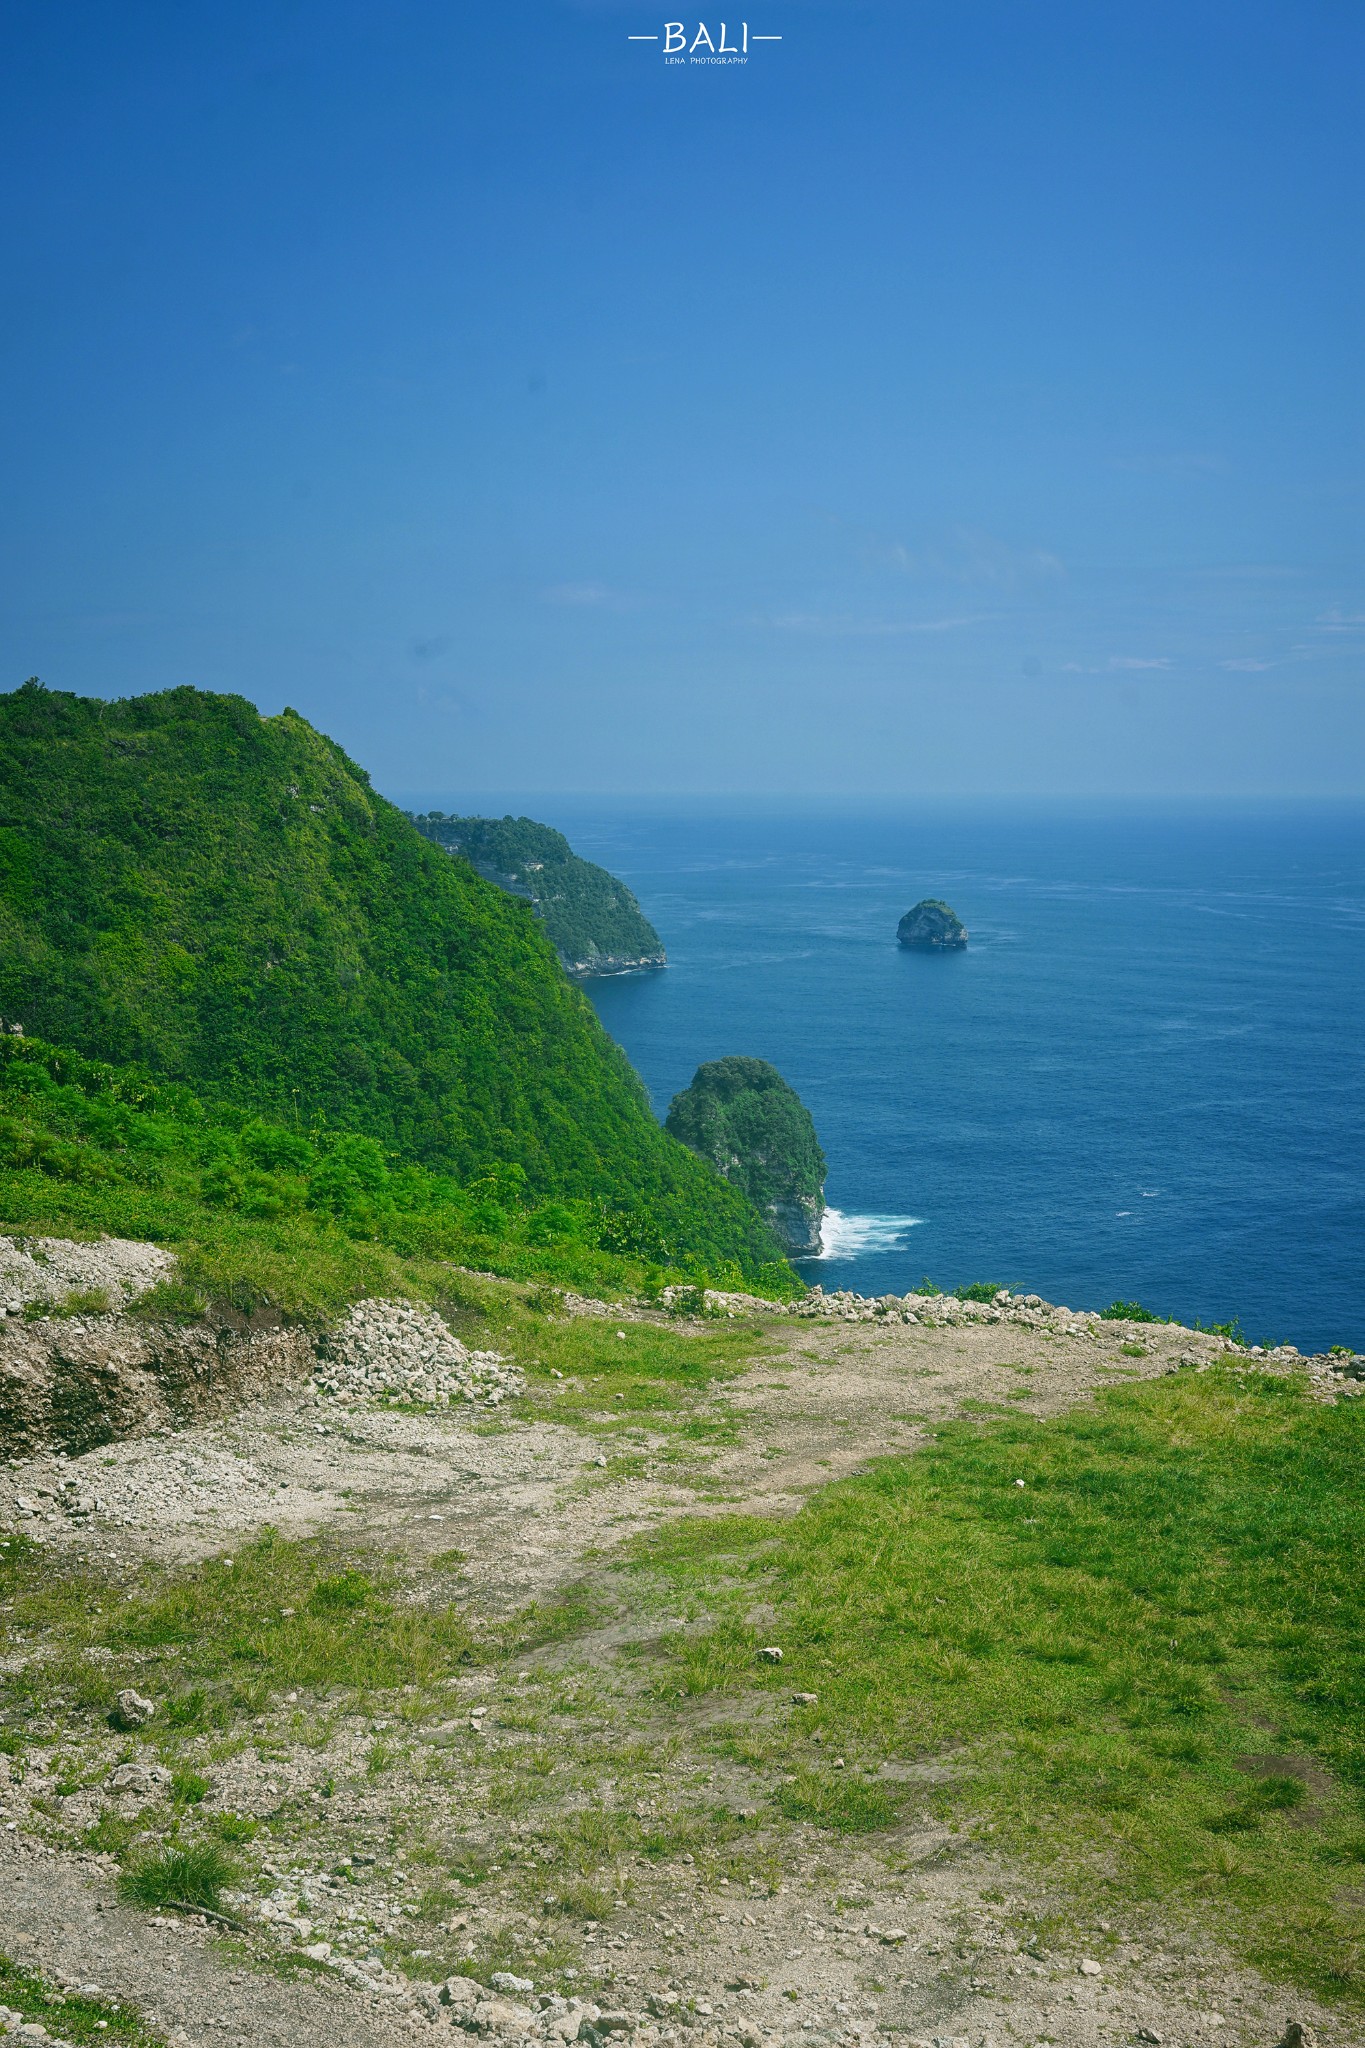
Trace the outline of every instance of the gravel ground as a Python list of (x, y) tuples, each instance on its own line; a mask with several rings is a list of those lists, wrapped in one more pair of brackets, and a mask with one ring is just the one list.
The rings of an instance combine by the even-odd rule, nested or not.
[[(412, 1729), (350, 1715), (321, 1744), (292, 1735), (283, 1705), (264, 1740), (212, 1765), (208, 1805), (270, 1818), (284, 1839), (233, 1908), (254, 1928), (245, 1954), (289, 1956), (311, 1974), (286, 1982), (224, 1954), (215, 1930), (114, 1906), (110, 1860), (51, 1846), (40, 1745), (23, 1781), (0, 1782), (0, 1866), (14, 1953), (138, 2000), (186, 2042), (390, 2043), (459, 2029), (501, 2043), (622, 2037), (702, 2048), (909, 2048), (915, 2043), (1081, 2048), (1156, 2039), (1173, 2048), (1274, 2048), (1290, 2015), (1316, 2026), (1323, 2048), (1346, 2048), (1359, 2034), (1158, 1917), (1079, 1924), (1049, 1952), (1019, 1946), (1017, 1908), (1047, 1905), (1037, 1879), (912, 1812), (893, 1854), (796, 1828), (778, 1841), (781, 1881), (714, 1887), (685, 1856), (634, 1871), (629, 1897), (565, 1924), (581, 1955), (586, 1991), (577, 2006), (516, 1960), (544, 1931), (512, 1873), (535, 1855), (533, 1830), (495, 1803), (525, 1744), (516, 1670), (455, 1680), (444, 1718)], [(373, 1325), (394, 1334), (396, 1360), (451, 1391), (436, 1413), (398, 1412), (356, 1397), (396, 1384), (393, 1354), (344, 1383), (333, 1347), (322, 1385), (176, 1436), (110, 1446), (79, 1459), (31, 1459), (0, 1474), (0, 1515), (61, 1549), (116, 1557), (201, 1557), (271, 1522), (289, 1535), (336, 1527), (420, 1564), (459, 1544), (465, 1598), (495, 1614), (610, 1566), (615, 1545), (678, 1512), (794, 1509), (814, 1488), (888, 1450), (911, 1450), (966, 1398), (1011, 1395), (1024, 1411), (1050, 1415), (1089, 1398), (1097, 1386), (1209, 1362), (1219, 1340), (1180, 1329), (1107, 1323), (1032, 1303), (911, 1307), (764, 1319), (764, 1351), (752, 1370), (711, 1390), (702, 1408), (737, 1419), (740, 1439), (679, 1467), (663, 1434), (635, 1431), (631, 1470), (602, 1469), (621, 1437), (488, 1414), (487, 1399), (516, 1385), (516, 1360), (492, 1360), (475, 1407), (465, 1388), (484, 1363), (420, 1313), (387, 1303)], [(487, 1840), (494, 1867), (443, 1925), (446, 1946), (478, 1956), (499, 1940), (512, 1976), (496, 1995), (444, 2004), (416, 1956), (402, 1977), (379, 1954), (407, 1922), (418, 1883), (392, 1848), (394, 1814), (416, 1811)], [(98, 1774), (59, 1804), (68, 1842), (107, 1806), (134, 1812), (157, 1792), (153, 1777), (117, 1790)], [(1315, 1367), (1320, 1399), (1353, 1394), (1352, 1360)], [(621, 1637), (608, 1630), (573, 1647), (606, 1675)], [(377, 1739), (398, 1747), (383, 1776), (365, 1770)], [(103, 1770), (112, 1772), (131, 1746), (111, 1735)], [(705, 1752), (718, 1795), (742, 1793)], [(747, 1313), (746, 1305), (719, 1298), (711, 1314)], [(1289, 1353), (1262, 1359), (1267, 1371), (1295, 1365)]]
[(173, 1276), (176, 1262), (171, 1254), (151, 1244), (108, 1237), (84, 1244), (56, 1238), (19, 1238), (0, 1236), (0, 1305), (6, 1313), (19, 1313), (27, 1304), (60, 1302), (73, 1290), (103, 1289), (112, 1308), (124, 1307), (158, 1282)]

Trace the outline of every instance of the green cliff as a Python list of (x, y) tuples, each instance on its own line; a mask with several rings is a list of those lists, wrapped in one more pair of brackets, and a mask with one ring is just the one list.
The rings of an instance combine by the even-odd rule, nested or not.
[(671, 1258), (757, 1271), (779, 1254), (771, 1233), (742, 1197), (657, 1126), (638, 1078), (559, 967), (531, 909), (425, 841), (340, 750), (292, 710), (266, 719), (245, 699), (184, 689), (108, 703), (28, 686), (0, 698), (0, 1013), (49, 1041), (112, 1062), (131, 1062), (295, 1130), (347, 1128), (433, 1170), (467, 1180), (495, 1166), (519, 1169), (528, 1196), (590, 1199), (645, 1218)]
[(826, 1164), (809, 1111), (775, 1068), (763, 1060), (733, 1056), (699, 1066), (690, 1087), (672, 1099), (665, 1127), (712, 1165), (763, 1213), (788, 1251), (797, 1256), (819, 1252)]
[(664, 966), (667, 956), (657, 933), (644, 917), (632, 892), (607, 870), (576, 855), (562, 833), (525, 817), (496, 819), (453, 816), (434, 812), (413, 816), (413, 823), (423, 836), (468, 860), (485, 879), (531, 902), (566, 971), (577, 976), (606, 975)]

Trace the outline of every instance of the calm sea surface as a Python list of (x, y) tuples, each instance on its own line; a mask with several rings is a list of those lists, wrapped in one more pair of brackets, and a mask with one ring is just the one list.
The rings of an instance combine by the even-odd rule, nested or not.
[[(577, 850), (626, 878), (664, 939), (671, 965), (657, 974), (587, 984), (603, 1022), (642, 1073), (660, 1115), (700, 1061), (740, 1052), (772, 1060), (809, 1105), (829, 1162), (827, 1255), (802, 1268), (810, 1280), (866, 1292), (903, 1291), (926, 1275), (945, 1287), (983, 1278), (1087, 1308), (1127, 1298), (1187, 1321), (1240, 1319), (1250, 1340), (1365, 1346), (1365, 812), (1358, 810), (1029, 812), (994, 806), (730, 813), (702, 808), (639, 814), (544, 799), (523, 806), (568, 832)], [(921, 896), (944, 896), (971, 930), (966, 953), (936, 957), (897, 948), (897, 918)]]

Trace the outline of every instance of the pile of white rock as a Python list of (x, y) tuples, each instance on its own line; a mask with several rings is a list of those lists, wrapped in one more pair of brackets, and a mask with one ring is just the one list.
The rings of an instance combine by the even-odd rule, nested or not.
[(316, 1379), (321, 1390), (342, 1403), (387, 1398), (444, 1406), (460, 1401), (494, 1407), (507, 1397), (523, 1392), (523, 1376), (496, 1352), (467, 1350), (437, 1313), (395, 1300), (361, 1300), (320, 1343)]
[[(1062, 1319), (1077, 1323), (1098, 1318), (1047, 1304), (1037, 1295), (1017, 1296), (1002, 1288), (990, 1302), (963, 1300), (954, 1295), (910, 1293), (867, 1298), (848, 1290), (825, 1291), (817, 1286), (798, 1300), (780, 1303), (746, 1294), (704, 1290), (705, 1314), (731, 1316), (761, 1313), (850, 1321), (894, 1321), (931, 1326), (1008, 1321), (1039, 1328)], [(698, 1301), (697, 1289), (669, 1286), (662, 1291), (663, 1306), (686, 1313)]]

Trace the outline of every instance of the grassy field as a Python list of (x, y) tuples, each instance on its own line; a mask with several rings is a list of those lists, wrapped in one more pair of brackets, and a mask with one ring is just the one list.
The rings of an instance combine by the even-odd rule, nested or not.
[[(919, 1450), (822, 1489), (794, 1516), (687, 1515), (584, 1565), (551, 1602), (494, 1619), (462, 1597), (458, 1551), (420, 1562), (333, 1537), (291, 1542), (269, 1533), (192, 1567), (63, 1565), (19, 1536), (0, 1546), (0, 1647), (44, 1650), (2, 1681), (0, 1747), (54, 1749), (52, 1826), (61, 1829), (60, 1798), (108, 1771), (110, 1697), (127, 1682), (164, 1702), (148, 1737), (173, 1778), (137, 1822), (106, 1811), (87, 1841), (120, 1857), (128, 1886), (146, 1900), (251, 1871), (289, 1843), (336, 1854), (331, 1787), (353, 1800), (385, 1788), (367, 1807), (371, 1848), (424, 1872), (430, 1898), (403, 1938), (415, 1956), (457, 1966), (439, 1926), (486, 1866), (540, 1915), (535, 1968), (551, 1973), (569, 1958), (556, 1915), (599, 1915), (646, 1865), (687, 1852), (706, 1881), (775, 1884), (804, 1841), (855, 1836), (901, 1869), (921, 1813), (999, 1849), (1052, 1900), (1203, 1928), (1276, 1979), (1365, 2010), (1365, 1687), (1358, 1566), (1365, 1537), (1365, 1404), (1321, 1405), (1300, 1380), (1228, 1362), (1101, 1391), (1095, 1403), (1043, 1420), (977, 1401)], [(523, 1410), (620, 1442), (594, 1486), (631, 1471), (637, 1431), (692, 1458), (734, 1438), (723, 1386), (780, 1333), (749, 1328), (555, 1319), (511, 1290), (491, 1290), (476, 1331), (519, 1356), (531, 1386)], [(255, 1820), (204, 1803), (206, 1777), (248, 1748), (264, 1759), (312, 1756), (310, 1785)], [(495, 1751), (470, 1727), (433, 1746), (429, 1731), (473, 1677), (502, 1730)], [(451, 1818), (475, 1810), (517, 1833), (521, 1864)], [(473, 1966), (486, 1975), (528, 1940), (490, 1925)]]
[[(777, 1801), (788, 1816), (852, 1831), (892, 1827), (910, 1798), (1076, 1879), (1089, 1893), (1188, 1906), (1265, 1970), (1330, 1996), (1365, 2002), (1361, 1944), (1365, 1931), (1365, 1667), (1358, 1563), (1365, 1545), (1365, 1405), (1319, 1406), (1298, 1382), (1225, 1367), (1107, 1391), (1095, 1406), (1053, 1420), (981, 1415), (947, 1426), (927, 1449), (822, 1491), (794, 1520), (686, 1519), (639, 1548), (639, 1564), (709, 1610), (709, 1626), (677, 1636), (659, 1689), (675, 1696), (815, 1693), (817, 1702), (785, 1718), (738, 1711), (719, 1743), (749, 1765), (781, 1770)], [(896, 1766), (946, 1756), (953, 1779), (930, 1792), (896, 1782)], [(756, 1627), (745, 1619), (760, 1594), (777, 1617)], [(757, 1659), (765, 1642), (783, 1649), (780, 1669)]]
[[(50, 1552), (18, 1532), (0, 1540), (0, 1647), (43, 1641), (51, 1652), (0, 1679), (0, 1748), (16, 1749), (37, 1715), (78, 1732), (122, 1684), (150, 1687), (168, 1698), (167, 1761), (176, 1761), (177, 1736), (224, 1728), (263, 1709), (282, 1688), (328, 1693), (340, 1712), (405, 1687), (404, 1719), (421, 1719), (435, 1688), (475, 1660), (496, 1661), (531, 1633), (541, 1640), (573, 1629), (574, 1600), (554, 1617), (524, 1615), (480, 1633), (451, 1603), (439, 1572), (413, 1575), (401, 1561), (329, 1539), (289, 1540), (269, 1531), (187, 1570), (145, 1562), (107, 1574), (78, 1563), (55, 1565)], [(471, 1340), (497, 1343), (523, 1358), (534, 1392), (504, 1414), (538, 1415), (609, 1441), (646, 1425), (653, 1436), (679, 1434), (689, 1458), (735, 1435), (733, 1417), (708, 1412), (708, 1394), (751, 1362), (766, 1340), (749, 1325), (714, 1324), (703, 1331), (656, 1322), (630, 1322), (622, 1338), (611, 1319), (550, 1317), (509, 1288), (471, 1281), (464, 1332)]]

